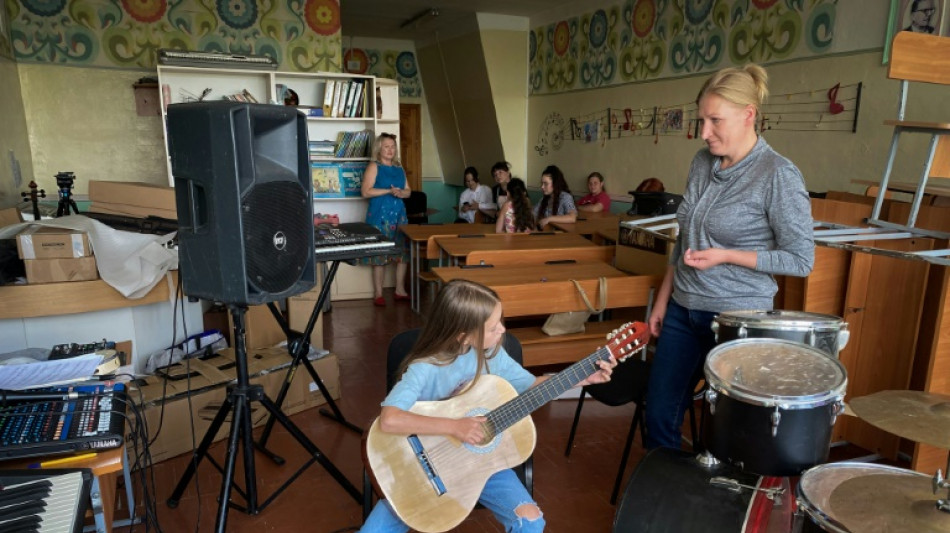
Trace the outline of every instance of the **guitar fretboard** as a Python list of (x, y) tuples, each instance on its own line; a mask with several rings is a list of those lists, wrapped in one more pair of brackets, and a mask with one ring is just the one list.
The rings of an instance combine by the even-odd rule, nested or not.
[(612, 356), (610, 352), (606, 347), (602, 347), (585, 358), (546, 380), (540, 384), (529, 389), (522, 394), (496, 408), (486, 415), (489, 426), (492, 430), (493, 436), (501, 433), (520, 420), (562, 394), (599, 370), (598, 361), (607, 360)]

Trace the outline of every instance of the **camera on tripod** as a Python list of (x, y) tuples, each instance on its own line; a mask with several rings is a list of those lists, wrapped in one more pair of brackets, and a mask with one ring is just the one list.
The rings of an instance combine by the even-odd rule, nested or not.
[(58, 172), (55, 176), (57, 185), (59, 189), (59, 200), (56, 217), (69, 216), (71, 208), (75, 214), (79, 214), (78, 207), (72, 196), (72, 189), (76, 178), (74, 172)]

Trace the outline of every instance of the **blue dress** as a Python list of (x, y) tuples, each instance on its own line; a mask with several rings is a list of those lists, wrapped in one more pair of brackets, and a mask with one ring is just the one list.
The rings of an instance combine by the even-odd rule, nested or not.
[[(402, 250), (402, 256), (380, 256), (360, 259), (363, 265), (384, 265), (393, 260), (408, 261), (404, 234), (398, 230), (398, 226), (408, 223), (405, 207), (402, 199), (388, 194), (370, 198), (366, 218), (366, 222), (376, 227), (389, 239), (395, 241), (397, 249)], [(405, 188), (407, 179), (403, 167), (389, 166), (376, 162), (377, 172), (373, 189), (389, 190), (393, 186), (399, 188)]]

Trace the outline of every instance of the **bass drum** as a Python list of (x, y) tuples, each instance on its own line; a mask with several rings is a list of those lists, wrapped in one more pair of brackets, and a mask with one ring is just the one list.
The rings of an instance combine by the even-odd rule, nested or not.
[(816, 348), (836, 358), (845, 347), (849, 339), (848, 325), (840, 318), (832, 315), (786, 310), (727, 311), (715, 317), (712, 327), (716, 334), (717, 343), (746, 338), (769, 338), (784, 339), (799, 342)]
[[(686, 532), (733, 533), (767, 531), (788, 531), (792, 523), (792, 499), (788, 491), (788, 480), (783, 478), (765, 478), (744, 472), (724, 463), (709, 467), (702, 466), (697, 460), (695, 454), (669, 448), (657, 448), (648, 453), (638, 465), (628, 482), (615, 517), (613, 533), (681, 533)], [(775, 486), (785, 491), (771, 500), (761, 491), (709, 483), (715, 477), (721, 477), (751, 487)], [(773, 524), (781, 524), (775, 530)]]
[(847, 385), (846, 370), (839, 361), (814, 348), (800, 343), (778, 339), (739, 339), (716, 346), (709, 353), (704, 367), (707, 384), (706, 398), (709, 412), (704, 429), (704, 442), (710, 452), (717, 458), (759, 475), (774, 476), (797, 476), (809, 468), (825, 462), (829, 452), (832, 431), (837, 415), (843, 412), (843, 399)]
[(808, 470), (801, 477), (797, 490), (799, 511), (795, 518), (795, 530), (804, 533), (824, 532), (843, 533), (873, 533), (896, 532), (933, 533), (950, 531), (950, 514), (937, 509), (935, 504), (938, 497), (934, 495), (931, 477), (920, 473), (879, 464), (842, 462), (822, 465)]

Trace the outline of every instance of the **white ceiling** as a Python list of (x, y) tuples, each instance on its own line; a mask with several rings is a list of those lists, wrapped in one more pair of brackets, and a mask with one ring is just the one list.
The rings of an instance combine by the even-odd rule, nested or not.
[[(457, 26), (470, 24), (475, 13), (486, 13), (530, 18), (542, 15), (570, 5), (576, 5), (576, 0), (371, 0), (340, 0), (342, 31), (344, 35), (409, 40), (428, 40), (435, 32), (444, 33)], [(434, 17), (428, 17), (422, 24), (401, 27), (415, 16), (434, 9), (440, 13)]]

